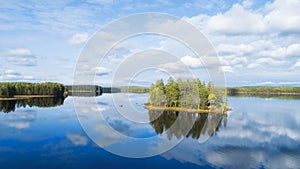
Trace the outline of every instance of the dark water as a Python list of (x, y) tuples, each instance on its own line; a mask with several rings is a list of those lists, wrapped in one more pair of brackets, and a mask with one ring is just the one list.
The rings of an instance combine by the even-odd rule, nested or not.
[[(147, 100), (147, 94), (133, 94), (129, 95), (130, 105), (142, 115), (131, 116), (128, 104), (121, 104), (122, 101), (114, 100), (118, 104), (113, 104), (112, 95), (108, 94), (97, 97), (88, 97), (79, 99), (84, 108), (76, 108), (77, 114), (74, 107), (75, 97), (69, 97), (62, 102), (50, 101), (53, 107), (45, 107), (43, 103), (36, 104), (32, 103), (30, 107), (23, 103), (13, 109), (11, 105), (9, 111), (4, 111), (6, 103), (2, 102), (2, 112), (0, 116), (0, 168), (152, 168), (255, 168), (299, 168), (300, 164), (300, 112), (298, 108), (300, 104), (300, 100), (268, 98), (244, 97), (228, 97), (228, 103), (233, 109), (227, 118), (214, 115), (197, 115), (189, 113), (163, 112), (149, 112), (142, 107)], [(167, 146), (173, 143), (175, 147), (161, 154), (153, 156), (150, 155), (162, 151), (160, 142)], [(142, 154), (151, 156), (146, 158), (131, 158), (114, 155), (122, 152), (124, 156), (134, 156)], [(109, 131), (114, 130), (127, 138), (122, 139)], [(136, 138), (143, 141), (136, 144), (128, 138)], [(148, 140), (142, 138), (155, 138), (155, 145)], [(96, 121), (99, 114), (103, 117), (104, 121)], [(122, 98), (123, 94), (112, 94), (117, 98)], [(104, 122), (110, 126), (110, 130), (102, 126)], [(131, 117), (140, 123), (133, 123)], [(120, 116), (116, 109), (124, 113)], [(98, 106), (89, 105), (90, 101)], [(146, 146), (148, 152), (143, 152)], [(178, 123), (175, 119), (181, 119)], [(144, 121), (151, 120), (151, 123)]]

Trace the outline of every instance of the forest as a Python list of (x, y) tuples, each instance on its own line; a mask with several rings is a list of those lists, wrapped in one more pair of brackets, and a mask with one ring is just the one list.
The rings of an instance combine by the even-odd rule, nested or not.
[(223, 107), (227, 109), (225, 94), (225, 90), (220, 88), (216, 88), (211, 82), (208, 83), (202, 82), (198, 79), (189, 80), (183, 80), (179, 79), (175, 81), (175, 80), (170, 77), (166, 85), (162, 79), (156, 81), (156, 83), (151, 86), (149, 90), (148, 104), (145, 106), (149, 108), (152, 107), (159, 107), (174, 108), (178, 107), (183, 108), (201, 110), (207, 110), (215, 108), (219, 108)]
[(59, 83), (48, 82), (42, 83), (36, 83), (18, 82), (0, 82), (0, 97), (4, 98), (8, 98), (13, 97), (17, 95), (46, 95), (54, 97), (63, 97), (63, 96), (65, 89), (64, 85)]

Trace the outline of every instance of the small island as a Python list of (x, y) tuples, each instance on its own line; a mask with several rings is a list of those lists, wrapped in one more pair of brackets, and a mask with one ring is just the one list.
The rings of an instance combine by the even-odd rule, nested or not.
[(150, 110), (158, 110), (173, 111), (182, 112), (205, 113), (222, 113), (226, 114), (229, 109), (226, 102), (225, 93), (225, 89), (217, 88), (210, 82), (207, 85), (205, 82), (201, 82), (199, 79), (187, 80), (183, 80), (179, 79), (176, 81), (170, 77), (166, 85), (162, 79), (156, 81), (156, 83), (150, 87), (149, 92), (149, 100), (145, 107)]

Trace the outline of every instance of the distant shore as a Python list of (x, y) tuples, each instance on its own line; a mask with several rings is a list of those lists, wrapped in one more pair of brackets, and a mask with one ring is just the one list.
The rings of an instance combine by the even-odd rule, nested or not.
[(241, 87), (228, 87), (227, 90), (227, 94), (230, 95), (245, 95), (254, 96), (258, 95), (263, 96), (299, 96), (300, 94), (300, 87), (298, 86), (243, 86)]
[(0, 101), (7, 100), (18, 100), (23, 99), (38, 98), (53, 98), (57, 96), (54, 95), (16, 95), (12, 97), (0, 97)]

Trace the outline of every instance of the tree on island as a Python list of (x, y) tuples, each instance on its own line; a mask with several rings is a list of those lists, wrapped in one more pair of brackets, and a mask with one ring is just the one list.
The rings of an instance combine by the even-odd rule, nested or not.
[(174, 108), (178, 107), (182, 108), (207, 110), (217, 108), (222, 108), (222, 106), (227, 107), (226, 102), (224, 95), (224, 91), (220, 88), (216, 88), (211, 81), (206, 86), (205, 82), (202, 82), (198, 79), (186, 80), (178, 79), (176, 82), (173, 78), (169, 78), (167, 84), (164, 84), (164, 81), (161, 79), (156, 81), (156, 83), (150, 87), (149, 92), (149, 101), (148, 106)]

